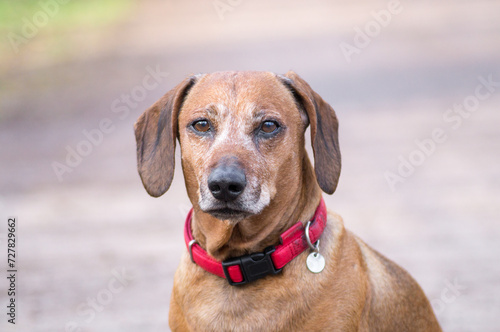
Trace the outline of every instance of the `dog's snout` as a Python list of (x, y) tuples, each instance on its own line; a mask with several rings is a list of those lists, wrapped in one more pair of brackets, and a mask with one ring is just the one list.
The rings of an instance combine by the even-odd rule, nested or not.
[(221, 165), (213, 169), (208, 178), (208, 187), (210, 191), (215, 198), (226, 202), (233, 201), (244, 191), (246, 184), (246, 177), (242, 168), (236, 165)]

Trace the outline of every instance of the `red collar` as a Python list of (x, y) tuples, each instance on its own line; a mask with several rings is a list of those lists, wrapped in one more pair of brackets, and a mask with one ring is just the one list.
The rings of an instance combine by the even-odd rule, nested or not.
[[(269, 274), (278, 274), (284, 266), (309, 247), (306, 239), (304, 227), (300, 221), (283, 233), (280, 237), (280, 244), (266, 248), (263, 253), (257, 253), (231, 258), (223, 262), (218, 261), (213, 258), (194, 240), (191, 229), (191, 224), (193, 209), (191, 209), (186, 218), (184, 234), (186, 244), (190, 253), (192, 261), (207, 271), (220, 277), (226, 278), (231, 285), (241, 285), (263, 277)], [(309, 234), (311, 242), (314, 243), (318, 240), (326, 225), (327, 215), (326, 207), (322, 198), (309, 228)]]

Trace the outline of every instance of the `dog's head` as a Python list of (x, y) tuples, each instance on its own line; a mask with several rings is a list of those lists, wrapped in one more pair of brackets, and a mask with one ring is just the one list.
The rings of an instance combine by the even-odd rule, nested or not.
[(176, 137), (180, 141), (183, 169), (188, 194), (193, 204), (216, 218), (235, 221), (260, 213), (279, 195), (290, 195), (299, 191), (304, 163), (308, 161), (304, 146), (304, 131), (311, 124), (311, 138), (314, 154), (316, 179), (321, 189), (330, 195), (335, 191), (340, 173), (341, 159), (338, 144), (338, 122), (333, 109), (301, 78), (293, 72), (281, 75), (265, 72), (218, 72), (212, 74), (198, 75), (187, 78), (142, 114), (135, 125), (137, 145), (138, 170), (145, 188), (150, 195), (157, 197), (168, 191), (174, 172), (174, 154)]

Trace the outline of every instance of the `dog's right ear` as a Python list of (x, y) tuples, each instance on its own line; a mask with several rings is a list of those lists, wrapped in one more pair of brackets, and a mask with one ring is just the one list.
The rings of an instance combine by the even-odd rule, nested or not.
[(168, 92), (159, 100), (142, 114), (138, 119), (134, 125), (135, 134), (137, 146), (137, 162), (138, 170), (143, 184), (147, 192), (154, 197), (158, 197), (164, 194), (169, 188), (173, 179), (175, 163), (175, 140), (177, 136), (177, 117), (184, 100), (189, 90), (197, 80), (197, 76), (192, 76), (187, 78), (173, 89)]

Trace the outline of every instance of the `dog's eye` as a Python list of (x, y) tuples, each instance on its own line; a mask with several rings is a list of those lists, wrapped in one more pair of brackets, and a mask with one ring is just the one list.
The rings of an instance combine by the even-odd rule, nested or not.
[(279, 126), (276, 122), (272, 121), (264, 121), (261, 126), (260, 130), (265, 133), (272, 133), (276, 131), (279, 127)]
[(208, 121), (206, 120), (199, 120), (192, 124), (193, 127), (196, 131), (201, 132), (206, 132), (210, 130), (210, 125)]

